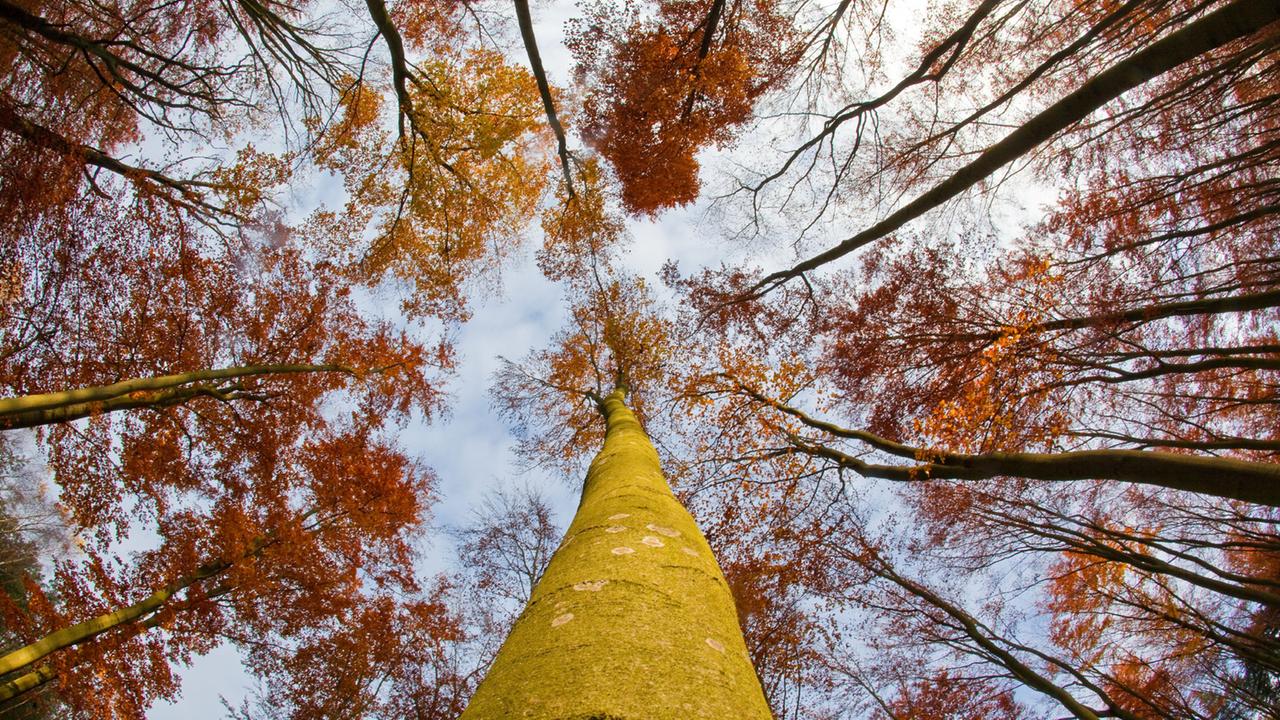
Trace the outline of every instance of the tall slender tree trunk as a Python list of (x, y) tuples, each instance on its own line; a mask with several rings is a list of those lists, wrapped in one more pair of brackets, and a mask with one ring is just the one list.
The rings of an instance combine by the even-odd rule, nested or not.
[[(168, 375), (136, 378), (105, 385), (0, 399), (0, 430), (37, 427), (43, 425), (70, 421), (119, 410), (148, 407), (157, 408), (180, 404), (197, 397), (209, 397), (227, 401), (246, 397), (238, 384), (218, 384), (214, 381), (323, 372), (359, 375), (361, 371), (352, 366), (337, 364), (272, 364), (200, 370)], [(378, 367), (364, 372), (381, 372)]]
[(604, 445), (588, 471), (578, 511), (562, 543), (460, 720), (510, 718), (569, 720), (763, 719), (772, 716), (743, 641), (731, 592), (704, 536), (667, 485), (650, 439), (625, 403), (623, 390), (615, 390), (601, 403), (607, 426)]

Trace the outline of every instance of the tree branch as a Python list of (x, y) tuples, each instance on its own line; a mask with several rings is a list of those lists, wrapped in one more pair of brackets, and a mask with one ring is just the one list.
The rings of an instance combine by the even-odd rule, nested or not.
[(1016, 159), (1124, 93), (1200, 55), (1250, 35), (1280, 18), (1280, 5), (1254, 0), (1235, 0), (1102, 71), (1077, 89), (1024, 123), (1003, 139), (982, 152), (976, 159), (887, 217), (826, 251), (798, 263), (789, 269), (771, 273), (752, 286), (746, 297), (758, 298), (809, 271), (840, 258), (861, 247), (884, 237), (978, 183), (1006, 164)]
[(565, 132), (558, 118), (548, 80), (537, 45), (530, 11), (527, 0), (514, 0), (519, 25), (524, 45), (527, 52), (532, 72), (536, 80), (548, 122), (557, 140), (557, 151), (559, 156), (569, 199), (575, 196), (573, 185), (570, 160)]

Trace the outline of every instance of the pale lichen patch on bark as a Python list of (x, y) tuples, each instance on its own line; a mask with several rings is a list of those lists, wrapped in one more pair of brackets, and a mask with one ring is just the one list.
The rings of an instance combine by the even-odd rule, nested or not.
[(673, 528), (663, 526), (650, 523), (645, 526), (646, 528), (652, 531), (665, 536), (673, 538), (681, 536), (679, 532)]
[(654, 536), (645, 536), (641, 541), (642, 544), (653, 547), (663, 547), (664, 545), (662, 540)]
[(726, 649), (725, 645), (721, 642), (713, 638), (708, 637), (705, 642), (708, 646), (717, 651), (721, 653), (725, 653)]
[(608, 580), (598, 580), (594, 581), (586, 581), (577, 583), (572, 587), (576, 591), (599, 592), (608, 582)]
[(567, 623), (573, 619), (574, 617), (573, 613), (565, 613), (558, 616), (551, 621), (551, 627), (558, 627)]
[(625, 518), (630, 517), (630, 513), (618, 513), (608, 517), (609, 520), (614, 521), (620, 520)]
[(605, 529), (606, 533), (614, 534), (622, 532), (628, 528), (621, 526), (613, 526)]
[(615, 555), (623, 555), (630, 554), (635, 552), (635, 550), (627, 546), (621, 546), (613, 549), (612, 552)]

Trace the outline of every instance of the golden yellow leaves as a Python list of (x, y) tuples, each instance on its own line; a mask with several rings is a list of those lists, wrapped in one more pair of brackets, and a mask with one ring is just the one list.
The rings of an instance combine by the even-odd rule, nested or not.
[(267, 193), (288, 181), (291, 171), (289, 158), (260, 152), (251, 144), (238, 151), (234, 162), (213, 171), (213, 185), (224, 198), (223, 208), (229, 212), (241, 216), (248, 216), (256, 210), (261, 210)]
[[(560, 387), (606, 395), (618, 383), (625, 383), (633, 391), (657, 388), (665, 378), (667, 365), (674, 349), (670, 324), (657, 313), (654, 300), (643, 278), (623, 278), (611, 280), (594, 288), (583, 288), (571, 310), (573, 329), (560, 335), (557, 351), (548, 357), (551, 382)], [(630, 402), (634, 411), (643, 416), (645, 406), (644, 393), (640, 391)]]
[[(1020, 449), (1024, 444), (1050, 442), (1066, 430), (1067, 420), (1063, 413), (1049, 406), (1051, 395), (1044, 386), (1044, 380), (1061, 379), (1057, 376), (1045, 377), (1049, 364), (1043, 361), (1050, 348), (1043, 340), (1041, 323), (1050, 313), (1046, 303), (1062, 280), (1048, 257), (1033, 257), (1023, 260), (1009, 277), (1020, 282), (1016, 308), (995, 337), (977, 355), (967, 380), (956, 397), (940, 399), (927, 417), (914, 420), (915, 430), (940, 446), (955, 450), (981, 452), (997, 449)], [(1035, 423), (1027, 422), (1034, 415)]]
[(591, 157), (578, 167), (577, 190), (571, 198), (562, 182), (557, 194), (558, 203), (543, 215), (544, 244), (537, 257), (539, 267), (548, 278), (554, 280), (581, 280), (589, 276), (592, 266), (601, 262), (605, 252), (619, 244), (624, 237), (625, 230), (621, 219), (608, 211), (604, 177), (598, 158)]
[(399, 144), (397, 158), (408, 176), (400, 211), (382, 221), (381, 241), (367, 259), (366, 271), (375, 276), (388, 272), (412, 285), (414, 293), (406, 309), (417, 314), (462, 314), (458, 287), (484, 267), (496, 265), (531, 218), (546, 181), (545, 147), (538, 153), (541, 108), (533, 77), (523, 69), (507, 65), (497, 53), (475, 50), (460, 62), (439, 59), (423, 65), (413, 89), (415, 101), (414, 133)]
[[(510, 65), (496, 52), (480, 49), (439, 55), (417, 66), (407, 85), (414, 104), (404, 136), (392, 139), (379, 95), (356, 83), (343, 99), (341, 120), (321, 137), (316, 155), (319, 166), (343, 174), (349, 200), (341, 215), (314, 216), (317, 225), (342, 226), (342, 233), (313, 229), (315, 235), (332, 241), (329, 251), (356, 267), (359, 275), (373, 282), (389, 277), (398, 280), (410, 291), (404, 309), (411, 314), (460, 319), (466, 316), (463, 287), (500, 262), (534, 214), (546, 183), (549, 149), (541, 135), (542, 108), (534, 79), (525, 69)], [(374, 238), (367, 245), (351, 240), (373, 229)]]

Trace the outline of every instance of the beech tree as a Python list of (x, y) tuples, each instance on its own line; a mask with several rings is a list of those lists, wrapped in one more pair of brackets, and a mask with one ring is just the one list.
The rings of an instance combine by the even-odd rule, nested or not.
[[(38, 476), (21, 453), (8, 441), (0, 445), (0, 471), (5, 480), (5, 492), (0, 508), (0, 585), (9, 605), (25, 606), (31, 594), (28, 586), (40, 587), (45, 578), (41, 566), (41, 558), (56, 556), (66, 551), (69, 540), (63, 519), (51, 501), (41, 493)], [(23, 719), (51, 718), (56, 716), (57, 695), (45, 687), (44, 692), (32, 693), (21, 699), (2, 705), (4, 714)], [(10, 623), (4, 622), (3, 652), (7, 654), (21, 644), (21, 637), (9, 630)]]
[[(341, 86), (342, 72), (358, 61), (358, 51), (345, 43), (328, 22), (304, 18), (308, 5), (268, 2), (139, 2), (109, 7), (86, 3), (6, 2), (0, 13), (4, 55), (9, 72), (0, 99), (1, 151), (5, 159), (3, 218), (6, 226), (23, 230), (43, 212), (73, 199), (82, 192), (156, 198), (183, 210), (222, 232), (231, 233), (251, 214), (231, 196), (238, 192), (230, 175), (191, 149), (274, 115), (288, 129), (298, 115), (321, 112)], [(178, 152), (179, 162), (139, 163), (127, 159), (128, 149), (144, 138), (163, 141)], [(241, 195), (254, 185), (239, 184)]]
[[(582, 302), (597, 312), (579, 314), (580, 327), (562, 333), (555, 349), (533, 357), (525, 367), (509, 364), (496, 381), (494, 393), (508, 411), (522, 417), (534, 432), (530, 447), (542, 447), (549, 439), (544, 428), (561, 437), (570, 431), (576, 436), (561, 457), (570, 462), (585, 451), (584, 436), (604, 439), (587, 473), (578, 512), (511, 631), (461, 718), (503, 717), (518, 708), (546, 718), (570, 716), (770, 717), (770, 713), (743, 640), (732, 596), (712, 552), (696, 523), (671, 492), (640, 418), (625, 402), (632, 389), (654, 381), (669, 349), (662, 341), (668, 332), (649, 315), (643, 285), (615, 279)], [(558, 423), (529, 422), (541, 414), (550, 414)], [(595, 427), (585, 423), (591, 412), (598, 413)]]
[(544, 572), (553, 550), (558, 534), (551, 508), (544, 496), (533, 488), (527, 486), (520, 488), (504, 488), (486, 495), (468, 522), (455, 530), (460, 547), (460, 558), (474, 577), (476, 591), (499, 601), (511, 601), (520, 606), (524, 605)]
[[(1267, 619), (1273, 611), (1268, 571), (1233, 572), (1232, 552), (1272, 553), (1273, 394), (1272, 207), (1256, 161), (1268, 166), (1274, 102), (1256, 100), (1252, 80), (1274, 72), (1274, 17), (1252, 16), (1217, 38), (1206, 27), (1257, 6), (1169, 7), (1130, 3), (1091, 15), (1065, 3), (1036, 18), (1006, 4), (966, 5), (958, 23), (927, 36), (918, 69), (882, 95), (847, 105), (773, 172), (746, 183), (760, 212), (772, 187), (787, 186), (822, 154), (839, 155), (833, 182), (813, 212), (826, 213), (848, 187), (875, 188), (852, 202), (881, 203), (874, 221), (841, 244), (770, 277), (734, 269), (681, 283), (744, 352), (727, 352), (687, 381), (685, 407), (704, 428), (694, 436), (714, 453), (687, 465), (711, 508), (724, 502), (725, 527), (753, 517), (808, 539), (787, 545), (804, 564), (847, 557), (846, 577), (869, 577), (865, 592), (817, 592), (882, 617), (883, 660), (830, 648), (828, 665), (865, 713), (895, 715), (904, 700), (937, 687), (926, 673), (894, 676), (895, 662), (914, 661), (930, 646), (950, 659), (933, 667), (956, 687), (999, 676), (988, 697), (1030, 686), (1074, 716), (1198, 717), (1274, 711)], [(1010, 196), (1008, 184), (978, 183), (1016, 156), (1065, 186), (1061, 202), (999, 249), (991, 246), (985, 219), (966, 220), (965, 190), (983, 201)], [(909, 504), (901, 522), (869, 539), (866, 523), (841, 521), (804, 508), (836, 504), (848, 492), (897, 495)], [(1010, 629), (1030, 595), (1060, 631), (1044, 643)], [(1174, 46), (1190, 54), (1145, 77), (1131, 73), (1124, 97), (1094, 91)], [(855, 162), (866, 121), (903, 104), (862, 164)], [(979, 67), (998, 46), (1029, 60), (985, 75)], [(1204, 467), (1127, 473), (1122, 464), (1166, 460)], [(1010, 132), (974, 127), (997, 108), (1019, 120)], [(988, 601), (980, 606), (945, 588), (986, 582)], [(1096, 57), (1097, 74), (1053, 77), (1079, 57)], [(899, 484), (850, 491), (852, 474)], [(817, 273), (860, 247), (856, 268)], [(1000, 506), (982, 532), (969, 523)], [(856, 140), (837, 151), (841, 124)], [(1021, 578), (1001, 585), (992, 567)], [(1141, 21), (1153, 34), (1121, 31)], [(1007, 703), (991, 714), (1024, 713)], [(1250, 482), (1231, 468), (1258, 473)]]
[[(190, 161), (159, 170), (113, 158), (136, 142), (164, 137), (181, 154), (197, 143), (261, 126), (259, 112), (274, 104), (287, 134), (293, 114), (304, 117), (311, 162), (352, 175), (365, 171), (357, 156), (334, 160), (343, 140), (370, 123), (357, 53), (349, 53), (327, 19), (307, 21), (304, 7), (246, 4), (162, 6), (144, 3), (129, 10), (92, 8), (9, 8), (4, 14), (15, 72), (6, 92), (6, 225), (18, 239), (4, 250), (4, 428), (34, 428), (83, 547), (56, 569), (51, 593), (6, 609), (6, 628), (26, 643), (5, 664), (5, 699), (19, 702), (56, 680), (65, 711), (91, 717), (141, 717), (156, 698), (173, 698), (178, 688), (172, 667), (228, 638), (242, 646), (260, 671), (307, 662), (280, 659), (282, 645), (305, 649), (327, 624), (368, 625), (369, 632), (332, 641), (376, 643), (376, 627), (424, 627), (428, 637), (448, 637), (451, 621), (437, 602), (403, 606), (370, 597), (370, 586), (414, 592), (409, 546), (431, 497), (429, 475), (384, 436), (413, 413), (429, 418), (442, 408), (436, 381), (452, 364), (447, 342), (430, 347), (358, 311), (353, 278), (375, 279), (404, 253), (403, 237), (370, 268), (344, 268), (353, 238), (337, 249), (316, 243), (333, 224), (323, 212), (299, 232), (287, 227), (270, 205), (301, 156), (262, 154), (249, 145), (221, 167)], [(446, 227), (441, 267), (433, 278), (419, 259), (420, 314), (454, 319), (466, 311), (458, 286), (498, 232), (511, 232), (531, 201), (517, 202), (514, 221), (484, 215), (511, 209), (491, 193), (477, 213), (476, 228), (457, 235), (453, 208), (422, 210), (429, 203), (466, 201), (456, 190), (411, 207), (433, 231)], [(410, 182), (444, 166), (473, 173), (466, 186), (515, 156), (515, 175), (535, 167), (520, 155), (491, 156), (529, 123), (504, 123), (484, 124), (436, 129), (420, 156), (410, 147), (402, 157)], [(427, 80), (458, 85), (450, 94), (430, 93), (420, 108), (476, 119), (491, 90), (526, 79), (504, 68), (494, 52), (478, 48), (456, 54), (471, 64), (432, 59)], [(158, 549), (123, 559), (111, 548), (121, 537), (148, 527), (161, 538)], [(449, 137), (482, 144), (470, 160), (445, 147)], [(536, 197), (539, 171), (529, 171), (515, 189)], [(347, 225), (374, 217), (370, 190), (363, 191), (367, 213), (344, 219)], [(228, 44), (246, 54), (226, 65)]]
[[(441, 400), (426, 367), (448, 370), (448, 346), (429, 349), (383, 323), (366, 321), (354, 306), (350, 281), (329, 264), (308, 259), (286, 236), (252, 248), (226, 248), (199, 235), (164, 201), (121, 207), (87, 196), (50, 215), (37, 232), (5, 247), (5, 266), (11, 269), (4, 308), (5, 421), (9, 432), (32, 426), (82, 547), (50, 570), (50, 593), (28, 583), (25, 603), (6, 606), (4, 627), (25, 645), (6, 658), (3, 695), (16, 703), (55, 680), (62, 709), (84, 717), (142, 717), (154, 699), (174, 697), (178, 686), (171, 667), (230, 638), (253, 650), (267, 637), (290, 637), (325, 619), (359, 612), (370, 583), (412, 587), (409, 545), (430, 498), (430, 478), (385, 437), (387, 424), (414, 412), (437, 413)], [(122, 559), (111, 548), (119, 537), (145, 527), (160, 538), (159, 548)], [(322, 405), (341, 394), (349, 410), (336, 414)]]

